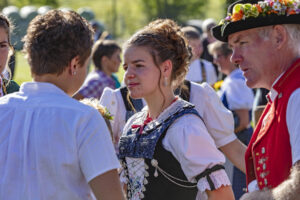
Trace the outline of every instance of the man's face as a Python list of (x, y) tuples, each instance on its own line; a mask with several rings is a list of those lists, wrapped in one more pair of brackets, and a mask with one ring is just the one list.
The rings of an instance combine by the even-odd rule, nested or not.
[[(264, 38), (259, 35), (259, 32), (262, 28), (254, 28), (229, 35), (228, 40), (229, 47), (232, 48), (233, 52), (231, 58), (231, 62), (238, 64), (244, 75), (246, 79), (246, 83), (248, 87), (255, 88), (261, 87), (268, 88), (269, 79), (272, 77), (272, 67), (275, 64), (272, 58), (274, 55), (274, 48), (272, 44), (271, 39)], [(263, 27), (268, 28), (270, 27)]]

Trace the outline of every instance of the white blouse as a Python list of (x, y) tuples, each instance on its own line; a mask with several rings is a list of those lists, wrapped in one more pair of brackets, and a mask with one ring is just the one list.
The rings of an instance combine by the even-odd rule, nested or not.
[[(218, 148), (223, 146), (231, 142), (236, 139), (234, 132), (234, 123), (232, 113), (227, 109), (226, 109), (216, 93), (207, 83), (198, 84), (191, 81), (190, 102), (195, 105), (195, 107), (198, 112), (203, 119), (207, 128), (215, 143)], [(111, 121), (113, 136), (114, 134), (115, 141), (118, 141), (126, 122), (126, 109), (122, 97), (121, 93), (119, 89), (114, 90), (106, 87), (100, 99), (100, 104), (108, 108), (108, 109), (114, 117), (114, 120)]]
[[(189, 181), (196, 182), (195, 177), (204, 171), (205, 169), (210, 168), (217, 164), (224, 164), (225, 160), (224, 156), (217, 148), (212, 138), (208, 132), (202, 120), (197, 116), (190, 114), (186, 114), (176, 120), (169, 128), (162, 142), (163, 146), (166, 150), (171, 152), (181, 165), (183, 171)], [(142, 183), (144, 178), (142, 169), (144, 165), (144, 158), (126, 158), (127, 165), (129, 163), (128, 169), (129, 171), (129, 176), (135, 174), (135, 168), (141, 169), (139, 171), (140, 182)], [(213, 172), (210, 176), (216, 188), (220, 188), (222, 186), (230, 185), (230, 182), (225, 171), (220, 169), (219, 171)], [(153, 123), (161, 122), (163, 121), (182, 105), (183, 100), (179, 99), (162, 112), (158, 118), (149, 123), (149, 127)], [(199, 193), (198, 197), (205, 196), (205, 190), (211, 190), (206, 178), (202, 178), (198, 181), (197, 186)], [(131, 126), (136, 119), (136, 114), (129, 119), (124, 128), (124, 135), (131, 127)], [(148, 108), (147, 105), (142, 111), (147, 112)], [(130, 163), (134, 163), (134, 168), (130, 167)], [(139, 199), (137, 193), (133, 199)]]

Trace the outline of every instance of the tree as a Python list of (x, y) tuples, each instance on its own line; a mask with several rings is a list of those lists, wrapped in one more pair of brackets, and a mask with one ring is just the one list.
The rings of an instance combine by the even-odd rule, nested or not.
[(150, 21), (156, 18), (170, 18), (179, 22), (183, 22), (188, 19), (195, 18), (200, 18), (204, 16), (204, 14), (202, 8), (203, 6), (206, 1), (204, 0), (187, 0), (181, 1), (183, 0), (144, 0), (140, 1), (142, 2), (144, 12), (147, 16), (148, 21)]
[(51, 6), (55, 8), (58, 7), (58, 1), (56, 0), (5, 0), (8, 4), (9, 5), (14, 5), (20, 8), (21, 7), (28, 5), (42, 6), (45, 5)]
[(8, 0), (4, 0), (0, 2), (0, 10), (1, 10), (5, 7), (9, 5)]

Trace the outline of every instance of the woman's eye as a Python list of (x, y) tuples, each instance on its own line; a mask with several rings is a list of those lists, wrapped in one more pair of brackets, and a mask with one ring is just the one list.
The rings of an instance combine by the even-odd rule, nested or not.
[(9, 46), (6, 44), (2, 44), (1, 43), (0, 48), (7, 48)]
[(123, 66), (123, 70), (126, 71), (127, 71), (128, 66)]

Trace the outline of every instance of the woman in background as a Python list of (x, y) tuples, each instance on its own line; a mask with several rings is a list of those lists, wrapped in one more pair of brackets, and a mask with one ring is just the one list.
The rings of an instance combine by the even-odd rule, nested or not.
[(13, 48), (10, 41), (10, 36), (11, 26), (10, 22), (7, 17), (1, 14), (0, 15), (0, 87), (1, 85), (0, 93), (0, 97), (5, 95), (19, 90), (19, 85), (15, 82), (6, 78), (4, 74), (5, 71), (9, 71), (9, 68), (7, 67), (9, 58), (13, 53)]

